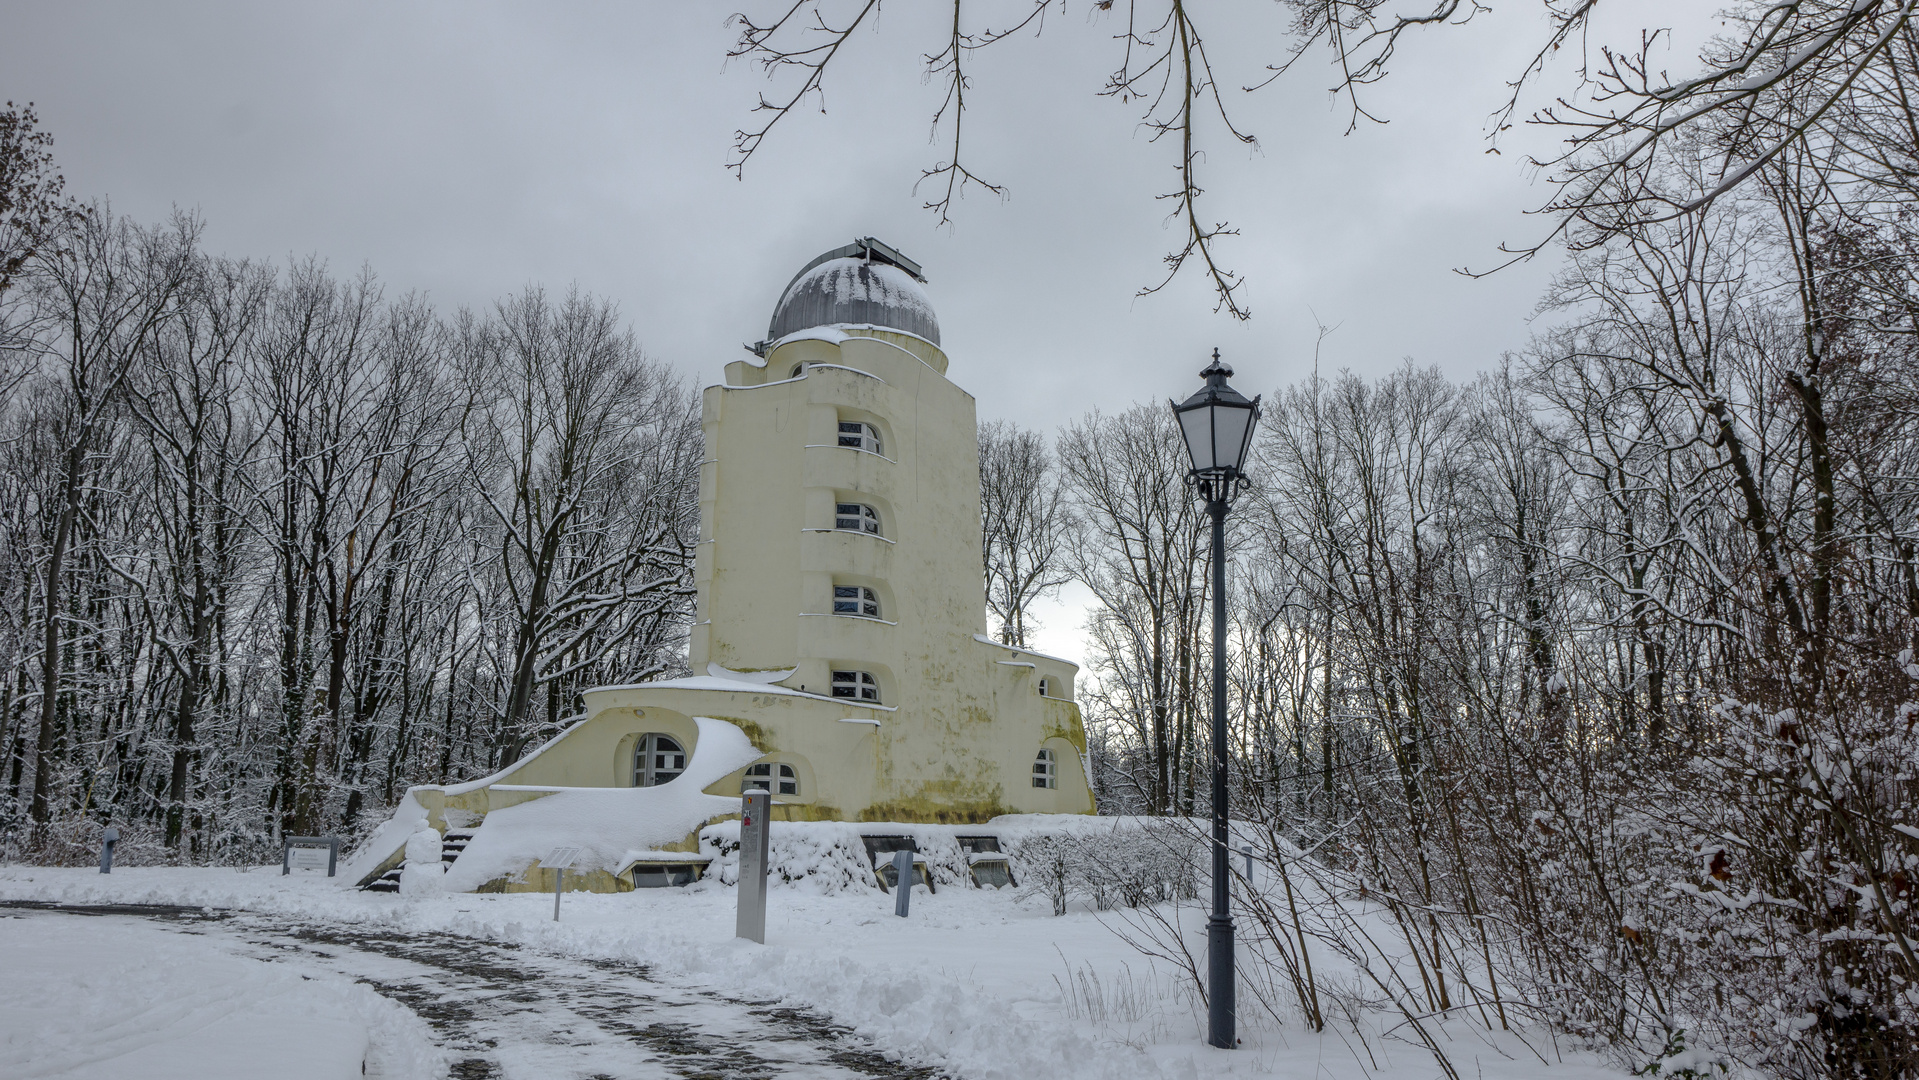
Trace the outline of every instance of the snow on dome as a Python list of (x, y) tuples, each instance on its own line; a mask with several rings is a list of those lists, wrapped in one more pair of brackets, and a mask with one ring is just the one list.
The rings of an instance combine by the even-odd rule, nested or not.
[(906, 331), (937, 345), (940, 339), (935, 313), (919, 282), (903, 268), (875, 259), (848, 256), (825, 259), (802, 271), (787, 288), (776, 307), (769, 326), (767, 341), (775, 342), (794, 333), (816, 327), (843, 324), (865, 324)]

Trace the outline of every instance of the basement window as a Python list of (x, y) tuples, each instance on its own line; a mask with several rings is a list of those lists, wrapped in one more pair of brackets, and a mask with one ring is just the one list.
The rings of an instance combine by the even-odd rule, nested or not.
[(997, 889), (1017, 885), (1006, 856), (997, 852), (969, 856), (969, 874), (975, 887), (981, 888), (990, 887)]
[(698, 880), (701, 875), (701, 865), (694, 863), (653, 863), (641, 862), (632, 867), (631, 877), (635, 889), (679, 887), (689, 885)]

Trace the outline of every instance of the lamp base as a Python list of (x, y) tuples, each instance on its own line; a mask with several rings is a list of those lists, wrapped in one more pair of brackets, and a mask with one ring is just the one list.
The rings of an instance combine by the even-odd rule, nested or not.
[(1231, 1049), (1236, 1047), (1235, 968), (1233, 952), (1233, 925), (1230, 916), (1215, 914), (1209, 918), (1207, 927), (1208, 955), (1209, 1043), (1215, 1047)]

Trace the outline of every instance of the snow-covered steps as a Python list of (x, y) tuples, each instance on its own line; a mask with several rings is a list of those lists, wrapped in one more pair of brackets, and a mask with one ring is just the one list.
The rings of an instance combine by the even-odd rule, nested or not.
[(400, 884), (402, 873), (402, 867), (394, 867), (361, 887), (364, 891), (396, 893), (400, 891)]
[(448, 830), (444, 835), (441, 843), (442, 861), (448, 867), (452, 866), (474, 836), (474, 830)]
[[(460, 830), (448, 830), (441, 839), (440, 854), (443, 867), (449, 867), (455, 863), (475, 834), (473, 829)], [(402, 861), (398, 865), (391, 867), (361, 886), (364, 891), (398, 893), (406, 862)]]

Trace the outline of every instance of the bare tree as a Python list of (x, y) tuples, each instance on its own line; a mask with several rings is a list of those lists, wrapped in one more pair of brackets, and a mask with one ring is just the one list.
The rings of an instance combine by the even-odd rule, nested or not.
[(50, 821), (51, 755), (59, 710), (63, 651), (61, 601), (68, 552), (86, 492), (90, 458), (101, 430), (118, 404), (124, 384), (188, 277), (200, 223), (183, 217), (164, 229), (141, 229), (102, 206), (67, 222), (67, 231), (35, 281), (58, 327), (45, 375), (59, 390), (58, 414), (48, 419), (57, 429), (60, 473), (41, 588), (43, 607), (39, 721), (35, 742), (30, 814), (38, 826)]
[[(1844, 149), (1856, 176), (1907, 190), (1916, 157), (1909, 93), (1914, 62), (1913, 0), (1743, 0), (1725, 13), (1735, 32), (1709, 42), (1680, 77), (1669, 76), (1656, 59), (1668, 32), (1649, 25), (1626, 47), (1591, 41), (1594, 0), (1540, 0), (1541, 28), (1522, 68), (1504, 75), (1505, 102), (1488, 118), (1487, 137), (1494, 152), (1533, 93), (1548, 92), (1553, 103), (1529, 115), (1528, 123), (1563, 135), (1558, 151), (1533, 163), (1545, 169), (1553, 190), (1543, 206), (1553, 224), (1542, 237), (1508, 250), (1514, 260), (1533, 256), (1558, 240), (1589, 247), (1640, 224), (1694, 214), (1744, 185), (1789, 147), (1816, 144)], [(1209, 280), (1221, 309), (1242, 320), (1251, 314), (1236, 295), (1243, 280), (1217, 257), (1218, 241), (1238, 230), (1202, 214), (1200, 176), (1209, 137), (1250, 148), (1259, 141), (1236, 120), (1223, 88), (1254, 93), (1313, 57), (1333, 68), (1332, 93), (1346, 100), (1349, 133), (1363, 121), (1385, 122), (1364, 99), (1367, 89), (1389, 77), (1393, 59), (1411, 38), (1468, 22), (1491, 9), (1475, 0), (1440, 0), (1413, 10), (1369, 0), (1283, 0), (1291, 15), (1290, 36), (1275, 36), (1264, 68), (1235, 77), (1216, 72), (1194, 6), (1184, 0), (1091, 0), (1085, 18), (1110, 28), (1119, 62), (1097, 93), (1135, 104), (1152, 144), (1177, 145), (1178, 188), (1160, 195), (1183, 240), (1165, 259), (1168, 274), (1139, 294), (1157, 292), (1191, 263)], [(857, 30), (876, 24), (879, 0), (780, 0), (767, 15), (735, 14), (739, 37), (727, 56), (757, 62), (771, 79), (796, 78), (797, 84), (757, 103), (758, 126), (736, 132), (733, 168), (740, 171), (783, 119), (809, 100), (824, 108), (827, 72), (859, 65), (844, 58)], [(1025, 0), (993, 31), (961, 0), (953, 0), (936, 47), (922, 48), (924, 75), (945, 90), (932, 119), (935, 139), (951, 124), (950, 155), (922, 173), (941, 193), (925, 205), (948, 222), (954, 198), (971, 182), (1003, 197), (1005, 188), (970, 171), (961, 139), (971, 56), (1023, 32), (1041, 34), (1054, 0)], [(1666, 185), (1671, 159), (1697, 153), (1703, 144), (1719, 155), (1711, 182), (1698, 187)], [(1543, 88), (1551, 59), (1579, 50), (1567, 83)], [(1209, 24), (1207, 34), (1247, 35), (1245, 25)]]
[[(483, 529), (503, 594), (492, 616), (500, 621), (506, 684), (498, 719), (497, 748), (502, 765), (517, 758), (531, 735), (555, 731), (573, 678), (602, 670), (611, 655), (626, 659), (626, 678), (649, 678), (670, 666), (665, 649), (683, 632), (690, 589), (686, 574), (694, 542), (699, 434), (691, 397), (667, 371), (644, 355), (610, 304), (573, 292), (556, 305), (537, 289), (498, 305), (494, 318), (468, 327), (463, 350), (471, 360), (473, 405), (465, 426), (469, 475), (488, 512)], [(530, 716), (535, 693), (547, 688), (545, 717)]]
[(240, 414), (239, 368), (246, 343), (266, 311), (273, 282), (271, 272), (250, 263), (232, 263), (197, 256), (174, 311), (153, 336), (150, 356), (129, 379), (128, 406), (144, 427), (152, 472), (153, 509), (160, 537), (158, 567), (163, 625), (155, 628), (154, 638), (177, 680), (171, 732), (172, 758), (167, 781), (165, 843), (171, 847), (181, 842), (190, 798), (189, 772), (196, 752), (196, 727), (211, 691), (216, 662), (216, 630), (223, 622), (237, 571), (237, 554), (245, 524), (240, 499), (238, 470), (247, 450), (246, 420)]
[(45, 246), (60, 243), (64, 226), (72, 224), (84, 210), (63, 197), (64, 178), (56, 169), (50, 149), (53, 140), (49, 133), (38, 130), (38, 118), (31, 103), (20, 107), (9, 101), (0, 112), (0, 299), (6, 294)]
[(978, 435), (981, 480), (982, 546), (987, 610), (997, 623), (1000, 641), (1025, 647), (1028, 633), (1037, 627), (1028, 610), (1032, 602), (1050, 593), (1071, 578), (1065, 567), (1064, 547), (1071, 520), (1062, 502), (1063, 488), (1043, 436), (1005, 421), (980, 424)]
[(1197, 677), (1202, 649), (1209, 553), (1202, 513), (1183, 481), (1186, 450), (1169, 411), (1160, 406), (1140, 405), (1114, 417), (1095, 412), (1062, 430), (1058, 446), (1061, 467), (1073, 496), (1077, 522), (1070, 554), (1075, 575), (1095, 596), (1098, 606), (1090, 623), (1100, 684), (1092, 699), (1101, 720), (1122, 725), (1129, 741), (1129, 774), (1149, 814), (1195, 808)]

